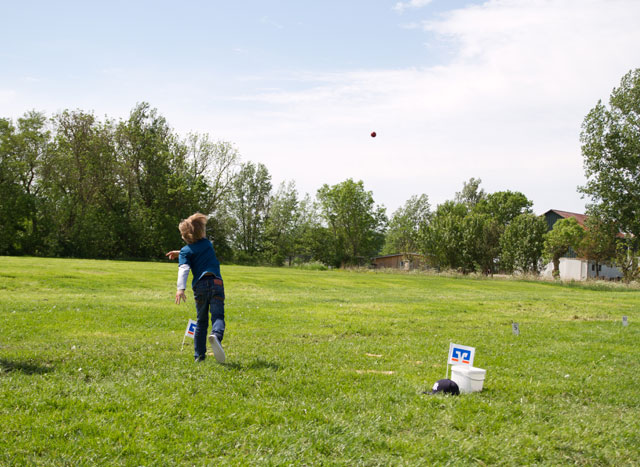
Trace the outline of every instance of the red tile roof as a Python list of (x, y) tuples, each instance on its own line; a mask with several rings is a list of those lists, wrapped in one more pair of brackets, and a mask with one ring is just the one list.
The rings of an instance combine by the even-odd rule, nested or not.
[[(585, 221), (588, 217), (587, 215), (583, 214), (576, 213), (552, 209), (546, 212), (553, 212), (557, 214), (563, 218), (568, 218), (572, 217), (576, 219), (579, 224), (584, 228), (586, 228)], [(624, 234), (621, 232), (616, 233), (616, 237), (620, 238), (624, 238)]]
[(583, 227), (585, 227), (585, 220), (586, 220), (588, 216), (584, 214), (582, 214), (552, 209), (551, 210), (547, 212), (553, 212), (557, 214), (563, 218), (568, 218), (572, 217), (576, 219), (579, 224)]

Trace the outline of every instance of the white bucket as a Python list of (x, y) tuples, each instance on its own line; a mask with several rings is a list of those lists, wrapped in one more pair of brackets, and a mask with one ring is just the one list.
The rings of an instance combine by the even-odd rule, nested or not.
[(461, 393), (467, 393), (478, 392), (482, 390), (486, 373), (486, 369), (483, 369), (465, 365), (454, 365), (451, 369), (452, 374), (451, 378), (458, 386)]

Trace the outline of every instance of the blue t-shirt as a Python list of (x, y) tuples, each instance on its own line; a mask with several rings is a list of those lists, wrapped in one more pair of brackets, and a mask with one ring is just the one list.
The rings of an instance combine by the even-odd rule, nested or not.
[(188, 264), (193, 275), (192, 288), (194, 288), (197, 281), (207, 273), (212, 273), (219, 278), (222, 279), (220, 271), (220, 264), (217, 258), (212, 244), (206, 237), (192, 244), (185, 245), (180, 251), (179, 258), (179, 265)]

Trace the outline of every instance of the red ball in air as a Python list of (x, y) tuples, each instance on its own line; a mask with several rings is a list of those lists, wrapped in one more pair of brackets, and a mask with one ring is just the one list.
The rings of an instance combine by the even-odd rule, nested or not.
[(371, 133), (371, 137), (374, 138), (375, 138), (377, 134), (376, 133), (375, 131)]

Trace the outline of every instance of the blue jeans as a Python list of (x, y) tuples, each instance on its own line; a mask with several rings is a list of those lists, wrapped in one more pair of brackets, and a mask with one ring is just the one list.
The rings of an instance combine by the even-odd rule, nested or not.
[(212, 329), (212, 333), (217, 335), (218, 339), (222, 341), (225, 329), (224, 312), (224, 300), (225, 298), (223, 280), (212, 275), (202, 277), (195, 285), (194, 293), (197, 315), (197, 323), (194, 335), (195, 360), (204, 360), (206, 357), (206, 350), (207, 334), (209, 319), (209, 313), (211, 313)]

